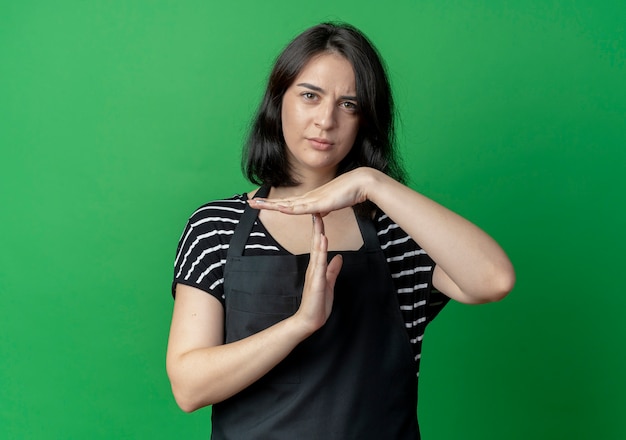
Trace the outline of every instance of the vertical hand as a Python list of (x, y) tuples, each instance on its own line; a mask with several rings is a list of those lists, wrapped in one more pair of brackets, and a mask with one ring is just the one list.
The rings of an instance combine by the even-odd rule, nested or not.
[(330, 315), (334, 298), (334, 288), (337, 277), (341, 269), (343, 260), (341, 255), (337, 255), (327, 264), (328, 241), (324, 231), (324, 224), (320, 214), (313, 214), (313, 231), (311, 243), (310, 261), (306, 272), (301, 305), (296, 315), (311, 334), (324, 325)]

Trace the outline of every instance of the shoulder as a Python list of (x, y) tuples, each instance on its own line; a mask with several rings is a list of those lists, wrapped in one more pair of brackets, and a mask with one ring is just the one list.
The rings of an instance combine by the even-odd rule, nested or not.
[(418, 246), (416, 242), (412, 240), (410, 236), (401, 228), (388, 216), (383, 211), (377, 210), (374, 218), (374, 222), (381, 245), (384, 249), (390, 246), (405, 245)]
[[(211, 249), (218, 245), (222, 246), (229, 241), (245, 209), (247, 197), (244, 193), (226, 198), (212, 201), (201, 206), (192, 213), (189, 218), (178, 243), (177, 256), (177, 262), (181, 253), (187, 253), (195, 249), (199, 250), (203, 248), (207, 249)], [(203, 246), (197, 247), (201, 242)]]
[(196, 226), (207, 223), (214, 222), (237, 223), (245, 208), (247, 197), (245, 193), (234, 195), (231, 197), (212, 201), (205, 204), (196, 209), (191, 215), (188, 222), (190, 226)]
[(225, 261), (230, 241), (245, 209), (247, 199), (245, 193), (207, 203), (196, 209), (191, 215), (179, 240), (174, 265), (174, 273), (173, 294), (176, 283), (187, 284), (208, 292), (216, 291), (222, 283), (222, 267)]

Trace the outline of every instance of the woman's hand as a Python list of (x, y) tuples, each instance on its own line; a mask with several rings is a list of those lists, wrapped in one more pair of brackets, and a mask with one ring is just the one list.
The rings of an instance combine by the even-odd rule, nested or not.
[(327, 264), (328, 241), (324, 231), (324, 225), (321, 214), (313, 214), (313, 230), (309, 264), (306, 272), (301, 305), (294, 317), (306, 330), (310, 335), (324, 325), (330, 315), (334, 298), (334, 291), (335, 283), (343, 262), (341, 255), (337, 255)]
[(367, 200), (367, 187), (372, 182), (371, 175), (373, 170), (366, 168), (358, 168), (339, 176), (322, 186), (299, 196), (272, 199), (264, 198), (254, 198), (249, 200), (250, 206), (257, 209), (264, 209), (278, 211), (288, 214), (318, 214), (322, 217), (333, 211), (352, 206)]

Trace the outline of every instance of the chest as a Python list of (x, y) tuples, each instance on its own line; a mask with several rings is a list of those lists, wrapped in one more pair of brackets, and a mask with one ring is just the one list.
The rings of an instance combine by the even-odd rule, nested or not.
[[(311, 215), (289, 215), (274, 211), (260, 211), (258, 218), (272, 238), (290, 253), (296, 255), (305, 254), (310, 252), (313, 227)], [(325, 233), (328, 239), (329, 251), (347, 251), (360, 249), (363, 245), (363, 239), (353, 211), (350, 207), (329, 214), (323, 218)]]

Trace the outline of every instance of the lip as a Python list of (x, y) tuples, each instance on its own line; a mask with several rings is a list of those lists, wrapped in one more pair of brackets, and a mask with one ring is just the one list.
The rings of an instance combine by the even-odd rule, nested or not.
[(331, 147), (335, 144), (327, 139), (323, 138), (311, 137), (313, 138), (307, 138), (307, 139), (312, 146), (316, 149), (321, 150), (327, 150), (331, 148)]

